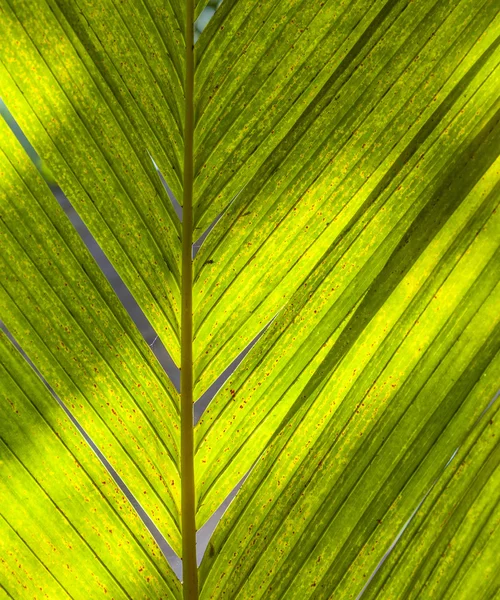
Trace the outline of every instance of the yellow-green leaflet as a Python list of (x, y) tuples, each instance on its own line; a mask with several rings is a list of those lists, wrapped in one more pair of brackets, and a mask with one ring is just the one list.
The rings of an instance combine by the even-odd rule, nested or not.
[(178, 449), (178, 411), (176, 393), (85, 247), (66, 219), (62, 210), (3, 121), (1, 127), (0, 179), (2, 255), (2, 316), (15, 338), (91, 437), (98, 445), (149, 513), (157, 519), (160, 528), (176, 548), (180, 537), (178, 519), (179, 492)]
[[(500, 456), (498, 419), (500, 380), (500, 8), (495, 0), (48, 0), (0, 0), (0, 96), (57, 184), (48, 186), (3, 118), (0, 124), (0, 317), (7, 334), (0, 334), (0, 598), (81, 598), (217, 600), (404, 600), (421, 598), (492, 600), (500, 596)], [(120, 299), (59, 202), (63, 193), (121, 279), (180, 372), (179, 393)], [(196, 535), (243, 480), (197, 566)], [(167, 562), (130, 498), (142, 509), (183, 564), (182, 583)], [(60, 402), (106, 458), (102, 464)], [(107, 460), (128, 490), (125, 495), (104, 465)], [(192, 407), (201, 398), (207, 406), (195, 424)], [(215, 381), (223, 382), (208, 402)]]
[(1, 574), (2, 586), (11, 598), (142, 598), (180, 598), (180, 586), (135, 512), (79, 433), (59, 408), (51, 395), (30, 367), (5, 336), (0, 332), (1, 373), (0, 436), (2, 475), (0, 482), (2, 509), (0, 521)]
[[(423, 593), (440, 597), (458, 598), (463, 597), (494, 597), (500, 583), (495, 554), (498, 550), (500, 517), (499, 503), (500, 491), (500, 461), (498, 404), (494, 404), (489, 414), (472, 431), (459, 448), (449, 472), (440, 478), (422, 509), (411, 523), (403, 543), (399, 544), (377, 574), (377, 579), (367, 592), (367, 598), (400, 598), (404, 592), (406, 597), (414, 598)], [(496, 360), (490, 367), (498, 369), (500, 361)]]

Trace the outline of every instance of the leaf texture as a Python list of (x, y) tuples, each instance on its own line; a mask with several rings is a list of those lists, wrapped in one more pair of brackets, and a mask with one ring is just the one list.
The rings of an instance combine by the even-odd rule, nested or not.
[(0, 454), (2, 462), (0, 532), (0, 574), (5, 597), (20, 598), (143, 598), (180, 599), (180, 585), (151, 537), (145, 532), (136, 513), (41, 381), (4, 334), (0, 332), (1, 375), (0, 380)]
[[(255, 597), (343, 597), (358, 593), (386, 550), (460, 442), (464, 432), (471, 428), (484, 408), (484, 400), (496, 392), (498, 359), (490, 365), (498, 350), (497, 309), (499, 289), (498, 284), (478, 311), (466, 295), (455, 324), (449, 323), (420, 359), (421, 336), (411, 334), (384, 369), (384, 346), (347, 395), (345, 381), (352, 370), (346, 368), (344, 378), (337, 372), (306, 402), (292, 416), (255, 466), (214, 537), (212, 558), (206, 557), (202, 569), (203, 586), (202, 597), (236, 597), (242, 592)], [(417, 328), (429, 326), (443, 308), (433, 304), (420, 319)], [(484, 372), (479, 384), (474, 384)]]
[[(127, 285), (176, 362), (179, 358), (179, 298), (180, 256), (179, 225), (170, 201), (155, 171), (151, 158), (159, 165), (176, 195), (180, 197), (182, 143), (181, 138), (181, 109), (183, 94), (179, 76), (182, 42), (172, 10), (152, 2), (123, 4), (118, 11), (113, 2), (88, 3), (83, 6), (71, 3), (42, 2), (35, 12), (29, 2), (3, 2), (0, 11), (0, 41), (2, 97), (38, 153), (42, 156), (59, 184)], [(170, 48), (162, 42), (153, 17), (157, 10), (162, 17), (159, 21), (172, 32)], [(151, 57), (150, 44), (154, 46), (156, 56)]]
[[(199, 571), (201, 599), (281, 599), (460, 597), (494, 598), (498, 593), (498, 373), (500, 366), (500, 195), (499, 8), (493, 0), (353, 0), (223, 0), (195, 44), (194, 99), (186, 76), (186, 3), (182, 0), (43, 0), (35, 10), (26, 0), (0, 2), (0, 94), (25, 133), (120, 275), (178, 365), (180, 356), (180, 310), (191, 298), (181, 295), (181, 227), (154, 165), (180, 203), (183, 191), (185, 107), (194, 109), (193, 162), (193, 240), (204, 239), (192, 265), (194, 397), (197, 401), (256, 336), (263, 334), (212, 401), (194, 429), (196, 525), (203, 526), (244, 476), (245, 482), (216, 529)], [(55, 199), (5, 124), (0, 123), (1, 318), (30, 360), (94, 440), (177, 553), (181, 554), (181, 454), (179, 397)], [(36, 595), (38, 582), (49, 597), (179, 598), (182, 592), (145, 529), (28, 363), (4, 338), (0, 441), (8, 506), (2, 508), (0, 596)], [(200, 0), (191, 5), (198, 17), (208, 3)]]
[(105, 455), (175, 548), (179, 548), (180, 538), (178, 512), (180, 499), (179, 452), (179, 413), (177, 393), (157, 362), (52, 194), (5, 123), (0, 122), (0, 188), (2, 256), (1, 307), (5, 324), (49, 384), (62, 399), (87, 432), (103, 450)]
[[(202, 230), (218, 212), (225, 211), (195, 259), (195, 342), (197, 396), (270, 319), (275, 319), (243, 364), (209, 406), (196, 429), (196, 470), (199, 499), (198, 523), (201, 527), (246, 472), (251, 472), (216, 532), (201, 568), (202, 597), (303, 598), (356, 597), (388, 548), (495, 393), (500, 333), (498, 320), (500, 231), (497, 211), (499, 199), (498, 9), (491, 3), (356, 3), (348, 8), (335, 3), (271, 3), (234, 11), (232, 3), (223, 4), (199, 39), (197, 138), (198, 171), (196, 217)], [(232, 44), (227, 29), (241, 33)]]
[[(317, 260), (393, 181), (406, 182), (399, 194), (402, 198), (410, 186), (417, 190), (423, 166), (408, 174), (410, 162), (428, 161), (428, 151), (438, 152), (441, 164), (447, 160), (447, 129), (455, 119), (465, 119), (460, 112), (475, 92), (481, 104), (495, 90), (497, 11), (493, 3), (401, 3), (366, 6), (366, 2), (345, 8), (344, 18), (354, 20), (345, 31), (334, 22), (332, 26), (337, 33), (326, 36), (328, 47), (318, 48), (319, 57), (332, 56), (328, 79), (325, 71), (323, 84), (311, 85), (316, 94), (295, 101), (279, 122), (284, 137), (278, 144), (278, 124), (260, 133), (270, 116), (255, 116), (257, 109), (252, 109), (239, 134), (261, 153), (270, 144), (268, 153), (253, 176), (247, 182), (245, 168), (256, 159), (254, 153), (232, 169), (227, 154), (215, 166), (201, 166), (195, 185), (216, 185), (227, 176), (241, 185), (229, 189), (224, 205), (208, 187), (200, 191), (200, 201), (213, 208), (210, 218), (225, 208), (225, 213), (196, 256), (194, 294), (195, 317), (196, 397), (200, 396), (219, 374), (291, 298), (313, 268)], [(300, 70), (294, 68), (284, 80), (270, 66), (263, 76), (253, 73), (240, 86), (240, 92), (254, 99), (254, 88), (259, 80), (259, 94), (254, 100), (265, 112), (266, 103), (258, 101), (266, 85), (293, 87), (294, 94), (300, 90)], [(234, 86), (237, 78), (227, 77), (219, 61), (212, 68), (213, 81), (222, 80), (213, 101), (206, 107), (207, 119), (217, 120), (217, 115), (226, 115), (228, 103), (235, 102), (243, 120), (243, 107), (225, 86)], [(211, 152), (230, 152), (229, 145), (217, 140), (223, 126), (207, 123), (208, 134), (201, 136), (205, 116), (201, 116), (196, 129), (199, 141), (198, 152), (207, 144)], [(283, 33), (274, 43), (284, 52), (289, 49)], [(309, 74), (316, 63), (311, 57), (306, 63)], [(196, 75), (204, 72), (204, 53)], [(273, 61), (277, 55), (269, 50), (266, 60)], [(282, 89), (285, 104), (292, 97)], [(246, 66), (247, 56), (239, 51)], [(208, 62), (214, 53), (207, 50)], [(275, 110), (286, 111), (279, 103)], [(214, 36), (225, 35), (225, 28)], [(199, 79), (200, 88), (208, 83)]]
[(414, 598), (423, 593), (440, 598), (458, 598), (463, 597), (494, 598), (500, 588), (500, 582), (496, 568), (496, 555), (499, 545), (500, 514), (498, 502), (500, 495), (500, 457), (498, 415), (499, 404), (495, 403), (461, 446), (448, 471), (439, 481), (405, 532), (403, 538), (379, 571), (363, 597), (370, 598)]
[[(384, 305), (397, 287), (407, 285), (409, 270), (417, 267), (425, 251), (429, 257), (420, 272), (413, 270), (409, 295), (395, 304), (399, 315), (419, 293), (424, 303), (435, 293), (498, 203), (498, 166), (495, 162), (499, 131), (496, 69), (498, 62), (495, 25), (483, 19), (485, 34), (460, 62), (439, 96), (428, 97), (425, 85), (421, 92), (430, 104), (421, 106), (423, 118), (403, 126), (405, 113), (400, 114), (399, 128), (390, 128), (383, 133), (397, 135), (397, 144), (380, 139), (365, 160), (380, 161), (380, 166), (366, 182), (363, 162), (355, 163), (343, 185), (330, 182), (333, 206), (321, 208), (308, 221), (313, 232), (302, 232), (296, 252), (302, 252), (310, 239), (310, 249), (302, 255), (303, 271), (298, 266), (288, 282), (299, 286), (241, 369), (215, 399), (199, 423), (196, 431), (200, 524), (204, 522), (257, 459), (296, 400), (309, 394), (308, 380), (314, 381), (317, 368), (326, 360), (323, 370), (327, 375), (362, 334), (376, 314), (388, 314)], [(207, 354), (220, 364), (234, 352), (234, 344), (218, 349), (236, 321), (256, 314), (238, 309), (236, 320), (226, 314), (245, 304), (252, 292), (237, 297), (241, 286), (235, 285), (214, 304), (209, 316), (218, 328), (207, 333), (207, 346), (196, 367), (201, 370)], [(276, 301), (273, 311), (287, 300), (275, 292), (269, 267), (265, 279), (253, 287), (256, 296), (262, 288)], [(336, 344), (336, 339), (345, 325), (349, 328)], [(270, 238), (277, 236), (284, 224), (280, 223)], [(432, 279), (434, 268), (440, 268), (438, 279)], [(247, 338), (248, 321), (240, 333)], [(258, 253), (249, 264), (249, 272), (258, 258)], [(378, 146), (383, 157), (374, 158)], [(346, 169), (335, 161), (333, 169)], [(287, 270), (277, 268), (277, 278)], [(252, 272), (263, 274), (264, 266)], [(233, 226), (231, 236), (241, 230)], [(363, 143), (354, 142), (362, 152)], [(326, 217), (332, 221), (325, 227)]]

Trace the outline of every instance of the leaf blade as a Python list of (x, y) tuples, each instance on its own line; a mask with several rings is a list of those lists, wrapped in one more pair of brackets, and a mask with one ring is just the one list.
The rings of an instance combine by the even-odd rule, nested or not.
[(160, 560), (160, 550), (143, 527), (133, 509), (53, 398), (19, 353), (0, 332), (2, 415), (1, 423), (2, 489), (2, 544), (4, 548), (2, 567), (2, 584), (15, 598), (21, 589), (54, 593), (54, 597), (106, 597), (107, 592), (126, 597), (149, 597), (180, 598), (180, 586), (167, 564)]
[[(466, 206), (479, 207), (484, 195), (490, 194), (488, 203), (495, 201), (497, 166), (491, 164), (494, 159), (498, 123), (493, 96), (477, 95), (449, 129), (451, 136), (426, 151), (423, 161), (418, 156), (410, 164), (413, 168), (406, 180), (396, 180), (366, 212), (355, 213), (359, 221), (349, 225), (349, 235), (337, 241), (318, 263), (316, 270), (288, 307), (272, 326), (249, 356), (248, 367), (235, 376), (215, 399), (198, 425), (196, 433), (198, 479), (203, 522), (251, 466), (312, 374), (307, 372), (307, 365), (318, 352), (325, 356), (335, 339), (333, 332), (360, 301), (365, 293), (375, 312), (382, 307), (385, 298), (370, 291), (371, 287), (383, 289), (390, 295), (392, 286), (405, 276), (403, 265), (411, 266), (456, 208), (471, 216)], [(369, 317), (360, 312), (352, 335), (361, 335)], [(465, 244), (470, 243), (470, 233), (463, 232), (463, 223), (456, 230)], [(469, 168), (469, 163), (478, 151), (482, 159)], [(258, 444), (247, 444), (250, 435), (257, 436)], [(237, 470), (226, 468), (231, 462), (238, 465)], [(208, 494), (215, 498), (204, 507)], [(226, 434), (229, 428), (233, 431), (230, 440)], [(294, 384), (300, 374), (303, 383)], [(446, 237), (447, 243), (453, 243), (453, 238)], [(445, 197), (436, 208), (437, 199)], [(413, 245), (404, 247), (410, 239)], [(466, 135), (462, 140), (459, 131)], [(236, 449), (241, 442), (241, 452)], [(255, 354), (261, 346), (261, 354)]]
[(3, 219), (0, 227), (3, 250), (1, 259), (3, 278), (0, 290), (3, 319), (10, 331), (50, 385), (63, 399), (87, 432), (106, 449), (105, 454), (133, 492), (144, 504), (174, 548), (179, 549), (180, 538), (177, 510), (179, 502), (179, 422), (177, 393), (149, 349), (55, 199), (5, 124), (0, 123), (1, 136), (0, 169), (2, 173), (0, 191)]
[[(421, 59), (414, 61), (404, 70), (405, 63), (415, 50), (403, 43), (395, 67), (391, 61), (382, 87), (376, 80), (370, 88), (363, 76), (345, 81), (345, 104), (337, 109), (334, 97), (339, 90), (330, 91), (329, 104), (319, 105), (322, 112), (304, 111), (309, 120), (296, 126), (297, 132), (278, 147), (275, 158), (269, 160), (258, 179), (243, 190), (211, 233), (195, 260), (196, 356), (197, 395), (201, 394), (216, 377), (290, 299), (313, 267), (316, 254), (321, 252), (342, 233), (338, 225), (346, 211), (359, 209), (405, 170), (404, 163), (425, 154), (443, 126), (472, 91), (482, 84), (481, 76), (470, 82), (482, 62), (489, 61), (490, 69), (496, 44), (490, 6), (475, 13), (462, 3), (421, 52)], [(364, 59), (376, 62), (379, 40)], [(364, 91), (361, 100), (351, 108), (354, 95)], [(457, 42), (448, 46), (447, 35), (458, 36)], [(281, 171), (274, 175), (273, 168), (281, 162)], [(392, 39), (399, 40), (399, 34), (395, 31)], [(473, 41), (484, 32), (477, 45)], [(425, 32), (433, 31), (432, 22)], [(320, 152), (312, 153), (319, 144)]]
[[(2, 8), (2, 62), (1, 66), (2, 94), (12, 113), (35, 148), (45, 161), (59, 184), (122, 277), (177, 363), (179, 354), (179, 224), (170, 201), (157, 176), (148, 151), (153, 154), (163, 168), (164, 163), (154, 150), (154, 140), (147, 134), (151, 127), (138, 120), (142, 110), (154, 113), (141, 96), (136, 103), (133, 97), (134, 90), (120, 88), (121, 96), (115, 97), (116, 75), (108, 82), (93, 61), (93, 49), (89, 54), (55, 5), (44, 6), (37, 17), (22, 1)], [(76, 139), (81, 149), (76, 153), (72, 150)], [(129, 46), (136, 48), (135, 40), (130, 35)], [(148, 77), (153, 76), (141, 60)], [(31, 84), (33, 77), (37, 77), (37, 87)], [(120, 13), (115, 13), (115, 20), (121, 21)], [(175, 188), (175, 180), (170, 176), (171, 185)]]
[[(444, 597), (447, 588), (464, 589), (460, 576), (473, 581), (477, 595), (481, 597), (480, 587), (487, 587), (493, 578), (486, 575), (495, 565), (496, 559), (491, 556), (485, 569), (469, 569), (475, 558), (480, 560), (488, 545), (496, 543), (495, 533), (498, 523), (498, 508), (496, 504), (498, 480), (498, 446), (494, 440), (498, 426), (498, 406), (493, 406), (484, 416), (484, 421), (479, 428), (480, 436), (475, 430), (460, 449), (450, 469), (438, 482), (414, 520), (407, 529), (401, 542), (390, 556), (366, 591), (366, 597), (377, 597), (414, 596), (425, 586), (429, 593), (439, 593)], [(403, 572), (410, 578), (404, 581)], [(407, 564), (400, 562), (403, 555)], [(418, 553), (411, 550), (418, 547)], [(391, 579), (387, 581), (389, 571)]]

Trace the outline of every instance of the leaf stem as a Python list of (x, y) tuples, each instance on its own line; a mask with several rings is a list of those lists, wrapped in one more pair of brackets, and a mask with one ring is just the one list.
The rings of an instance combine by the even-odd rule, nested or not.
[(194, 0), (186, 0), (186, 29), (185, 34), (186, 50), (185, 102), (183, 203), (182, 244), (182, 296), (181, 319), (181, 516), (183, 579), (183, 600), (198, 600), (198, 579), (196, 555), (196, 526), (195, 515), (196, 507), (194, 465), (193, 426), (193, 393), (192, 322), (192, 280), (193, 180), (194, 94)]

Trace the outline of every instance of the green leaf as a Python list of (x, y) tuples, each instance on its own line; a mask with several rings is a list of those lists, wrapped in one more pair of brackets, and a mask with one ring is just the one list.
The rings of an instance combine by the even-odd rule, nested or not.
[(180, 586), (153, 540), (142, 528), (138, 516), (109, 475), (40, 380), (4, 334), (0, 332), (1, 373), (0, 382), (0, 441), (2, 472), (0, 483), (2, 510), (0, 521), (0, 550), (2, 557), (0, 569), (3, 589), (13, 598), (43, 597), (50, 598), (180, 598)]
[[(452, 251), (463, 253), (498, 201), (498, 165), (491, 165), (497, 153), (498, 127), (496, 81), (492, 72), (498, 60), (489, 49), (495, 31), (490, 31), (464, 60), (460, 55), (455, 59), (461, 61), (440, 96), (433, 96), (434, 90), (422, 85), (423, 100), (431, 104), (414, 126), (388, 129), (396, 138), (383, 147), (387, 157), (364, 185), (366, 163), (355, 161), (347, 182), (324, 195), (334, 208), (315, 206), (315, 189), (303, 198), (257, 250), (251, 242), (251, 258), (236, 276), (230, 268), (216, 267), (218, 256), (228, 248), (230, 237), (247, 234), (247, 228), (233, 225), (226, 232), (225, 243), (213, 251), (213, 264), (202, 267), (209, 273), (194, 288), (212, 308), (196, 333), (195, 350), (199, 348), (198, 373), (211, 359), (218, 369), (227, 365), (236, 351), (286, 304), (244, 367), (215, 399), (197, 427), (197, 468), (200, 503), (200, 525), (207, 519), (256, 460), (286, 414), (306, 386), (323, 360), (328, 360), (323, 369), (327, 375), (379, 311), (379, 319), (398, 316), (419, 292), (418, 307), (424, 308), (461, 255), (445, 255), (446, 262), (435, 281), (426, 281), (452, 243), (461, 244)], [(411, 295), (384, 306), (397, 286), (411, 285)], [(411, 312), (397, 334), (399, 342), (419, 313)], [(243, 253), (239, 238), (232, 248), (236, 261)], [(486, 203), (471, 225), (466, 224), (487, 196)], [(349, 332), (333, 345), (349, 318)], [(428, 258), (419, 273), (418, 259), (426, 250)], [(288, 234), (287, 222), (293, 232), (286, 250), (281, 250)], [(305, 212), (304, 219), (295, 225), (302, 204)], [(254, 239), (261, 235), (260, 224), (254, 224)], [(334, 163), (339, 179), (345, 165)], [(200, 388), (208, 371), (213, 378), (210, 366), (200, 376)], [(385, 334), (395, 322), (391, 319), (379, 335)], [(362, 361), (355, 359), (357, 374), (361, 374)], [(373, 149), (367, 151), (366, 161), (372, 161)], [(367, 144), (354, 141), (359, 152)], [(203, 248), (195, 261), (204, 261)], [(331, 214), (331, 224), (324, 223), (327, 214)], [(478, 54), (483, 61), (472, 62)]]
[(2, 315), (11, 332), (46, 380), (66, 404), (87, 432), (103, 449), (106, 456), (176, 549), (180, 543), (178, 511), (180, 500), (179, 453), (179, 419), (177, 393), (161, 369), (54, 197), (4, 122), (0, 122), (0, 204), (2, 208), (1, 235), (3, 251), (1, 257), (3, 277), (1, 287)]
[[(152, 156), (178, 196), (182, 174), (179, 162), (182, 152), (180, 108), (170, 104), (174, 98), (181, 104), (182, 90), (173, 52), (160, 41), (170, 36), (172, 48), (182, 46), (178, 27), (168, 8), (156, 7), (162, 23), (170, 33), (162, 37), (154, 23), (154, 4), (122, 5), (118, 12), (111, 1), (77, 8), (77, 4), (49, 2), (34, 6), (24, 2), (4, 3), (0, 9), (0, 76), (3, 98), (24, 132), (127, 285), (175, 360), (179, 363), (179, 226), (170, 201), (162, 187), (151, 160)], [(149, 63), (150, 43), (159, 57)], [(128, 30), (127, 23), (135, 24), (135, 28)]]
[[(180, 397), (38, 172), (6, 125), (0, 122), (1, 316), (8, 330), (44, 379), (94, 441), (183, 562), (183, 586), (176, 581), (145, 528), (37, 374), (3, 336), (0, 441), (2, 477), (0, 596), (26, 598), (44, 594), (49, 597), (108, 597), (209, 599), (444, 598), (494, 598), (499, 590), (499, 532), (498, 373), (500, 366), (500, 166), (499, 39), (500, 14), (494, 1), (326, 0), (198, 0), (80, 0), (7, 1), (0, 5), (0, 92), (8, 109), (124, 281), (182, 373)], [(216, 529), (198, 571), (194, 536), (243, 479), (244, 483)], [(194, 427), (192, 406), (219, 378), (227, 379)], [(193, 40), (194, 22), (207, 6), (215, 11), (197, 41)], [(181, 224), (156, 171), (155, 164), (183, 209)], [(230, 365), (258, 338), (235, 372)], [(204, 240), (193, 260), (192, 242)]]
[(498, 500), (500, 496), (500, 457), (498, 415), (499, 404), (495, 404), (463, 443), (448, 470), (440, 479), (406, 530), (402, 539), (377, 574), (366, 593), (367, 598), (415, 598), (424, 590), (427, 595), (438, 597), (492, 597), (499, 585), (495, 554), (498, 550), (500, 515)]
[[(197, 256), (195, 263), (194, 307), (195, 313), (196, 396), (200, 395), (232, 359), (243, 349), (289, 300), (325, 251), (343, 237), (343, 230), (353, 226), (370, 205), (391, 185), (398, 207), (412, 206), (421, 186), (420, 177), (450, 176), (445, 167), (466, 135), (481, 130), (481, 121), (472, 119), (473, 107), (488, 103), (481, 114), (494, 109), (497, 87), (493, 70), (497, 63), (494, 9), (490, 6), (476, 14), (466, 2), (458, 5), (455, 10), (441, 2), (426, 16), (429, 7), (421, 3), (404, 11), (398, 19), (392, 13), (365, 39), (356, 28), (339, 49), (339, 62), (351, 46), (352, 62), (342, 61), (343, 74), (335, 71), (335, 62), (330, 67), (330, 79), (315, 87), (316, 99), (305, 109), (304, 102), (297, 101), (280, 121), (283, 128), (290, 111), (305, 110), (281, 144), (274, 140), (278, 129), (264, 131), (266, 142), (257, 146), (263, 153), (268, 142), (273, 144), (260, 169), (247, 183), (245, 170), (255, 159), (255, 153), (233, 171), (227, 156), (211, 169), (208, 161), (196, 181), (202, 185), (210, 175), (215, 185), (227, 175), (242, 184), (243, 190), (230, 187), (226, 200), (238, 194)], [(266, 120), (260, 117), (256, 125), (249, 119), (247, 137), (255, 142)], [(222, 203), (207, 189), (199, 197), (219, 212)], [(209, 140), (213, 138), (213, 152), (230, 150), (210, 132)], [(214, 110), (207, 110), (207, 119), (226, 111), (223, 98)], [(447, 144), (450, 126), (461, 135)], [(225, 85), (234, 85), (233, 77), (220, 84), (221, 95)], [(355, 10), (348, 9), (346, 18), (356, 19)], [(442, 12), (453, 12), (441, 26)], [(391, 23), (390, 35), (380, 38)], [(197, 132), (206, 120), (202, 115)], [(256, 73), (250, 77), (252, 84), (258, 77)], [(459, 113), (468, 105), (471, 112)], [(406, 225), (400, 224), (401, 237)], [(484, 33), (477, 45), (473, 41)], [(226, 74), (221, 66), (220, 79)]]
[[(236, 598), (241, 585), (256, 597), (293, 591), (298, 597), (311, 595), (315, 583), (322, 598), (334, 593), (342, 597), (348, 591), (336, 588), (359, 551), (364, 567), (346, 580), (345, 585), (363, 585), (362, 576), (368, 576), (388, 546), (449, 457), (460, 441), (460, 435), (470, 428), (496, 390), (497, 380), (493, 368), (487, 389), (468, 393), (499, 349), (498, 304), (500, 297), (497, 268), (499, 254), (485, 267), (484, 280), (476, 283), (453, 311), (452, 284), (465, 279), (474, 255), (452, 274), (448, 284), (437, 291), (438, 301), (430, 302), (401, 345), (401, 335), (389, 335), (383, 344), (385, 320), (378, 318), (371, 326), (373, 333), (348, 353), (336, 371), (309, 385), (314, 387), (258, 462), (214, 537), (215, 561), (206, 558), (204, 595), (224, 593)], [(367, 357), (364, 370), (353, 358), (362, 354)], [(379, 520), (383, 523), (382, 533), (375, 532)]]

